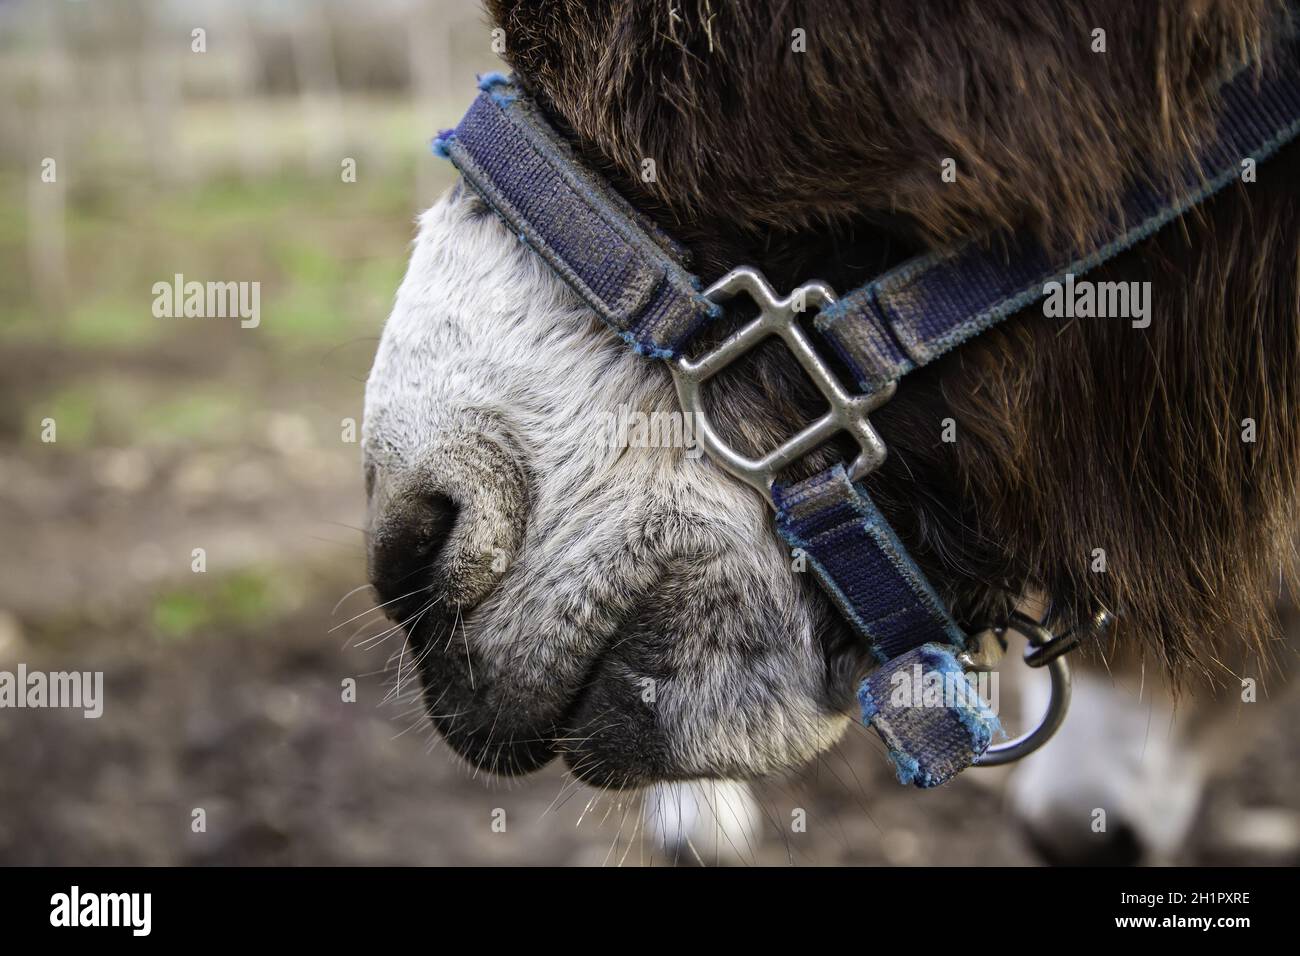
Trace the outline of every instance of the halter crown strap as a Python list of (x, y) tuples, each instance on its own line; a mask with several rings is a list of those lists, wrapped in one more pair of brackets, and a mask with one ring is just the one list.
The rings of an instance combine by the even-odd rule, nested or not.
[[(1129, 196), (1108, 240), (1060, 265), (1029, 237), (1017, 237), (1001, 254), (975, 243), (914, 259), (822, 309), (813, 325), (842, 358), (865, 393), (874, 393), (1041, 297), (1048, 280), (1086, 272), (1148, 236), (1231, 181), (1246, 157), (1261, 161), (1300, 132), (1300, 63), (1289, 49), (1276, 70), (1262, 78), (1244, 68), (1220, 90), (1224, 108), (1214, 142), (1167, 191), (1146, 189)], [(722, 313), (685, 266), (685, 252), (582, 163), (521, 89), (499, 73), (481, 78), (481, 92), (456, 129), (442, 132), (432, 145), (435, 153), (451, 160), (471, 187), (594, 311), (640, 354), (684, 363), (683, 350), (700, 327)], [(863, 716), (884, 738), (902, 781), (934, 787), (979, 758), (1000, 728), (995, 715), (972, 692), (935, 708), (899, 692), (915, 669), (948, 680), (962, 671), (955, 655), (967, 639), (861, 484), (839, 464), (802, 482), (770, 486), (779, 533), (811, 563), (817, 578), (882, 666), (863, 681), (858, 694)]]
[(1244, 158), (1262, 162), (1300, 133), (1300, 49), (1289, 43), (1275, 72), (1261, 77), (1247, 66), (1220, 89), (1222, 108), (1214, 137), (1201, 154), (1189, 162), (1165, 189), (1143, 188), (1130, 192), (1104, 239), (1062, 265), (1029, 236), (1015, 237), (1004, 251), (971, 243), (952, 251), (915, 258), (847, 295), (818, 315), (815, 323), (853, 373), (859, 387), (868, 393), (931, 361), (1043, 296), (1045, 284), (1085, 273), (1151, 235), (1237, 178)]

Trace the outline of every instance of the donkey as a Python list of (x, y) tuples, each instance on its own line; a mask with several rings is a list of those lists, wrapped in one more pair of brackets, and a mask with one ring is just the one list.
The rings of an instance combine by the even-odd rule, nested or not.
[[(561, 758), (580, 780), (610, 789), (700, 778), (747, 779), (799, 766), (827, 748), (848, 728), (855, 686), (873, 662), (809, 575), (794, 574), (762, 500), (684, 442), (668, 449), (607, 441), (608, 424), (632, 413), (671, 415), (677, 408), (667, 367), (634, 355), (472, 192), (457, 185), (426, 211), (367, 385), (363, 442), (371, 581), (392, 620), (406, 630), (430, 719), (452, 748), (475, 767), (514, 776)], [(1099, 234), (1131, 184), (1158, 178), (1208, 139), (1218, 106), (1207, 84), (1247, 58), (1270, 70), (1296, 22), (1287, 0), (1163, 0), (1154, 7), (1113, 0), (735, 2), (731, 0), (488, 0), (511, 67), (584, 161), (683, 246), (706, 282), (741, 263), (755, 265), (782, 291), (816, 277), (843, 291), (922, 251), (1014, 230), (1061, 251)], [(1248, 661), (1270, 659), (1278, 582), (1291, 576), (1300, 453), (1300, 149), (1293, 145), (1089, 276), (1098, 281), (1151, 283), (1145, 320), (1046, 317), (1036, 304), (915, 374), (871, 417), (889, 456), (864, 484), (962, 627), (1003, 620), (1027, 593), (1050, 595), (1052, 629), (1072, 628), (1102, 606), (1119, 619), (1109, 642), (1079, 650), (1099, 661), (1121, 647), (1185, 687), (1235, 686)], [(710, 415), (743, 452), (768, 448), (817, 413), (819, 398), (778, 344), (769, 342), (711, 385)], [(811, 455), (808, 467), (826, 467), (845, 452), (831, 445)]]

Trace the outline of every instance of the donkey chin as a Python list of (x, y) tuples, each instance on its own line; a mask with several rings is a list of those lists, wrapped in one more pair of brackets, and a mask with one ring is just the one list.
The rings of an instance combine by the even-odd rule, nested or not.
[(696, 778), (749, 778), (798, 766), (835, 742), (848, 725), (855, 684), (869, 665), (806, 575), (793, 574), (761, 500), (699, 456), (688, 440), (667, 448), (620, 440), (609, 424), (672, 413), (676, 406), (668, 370), (634, 355), (474, 197), (455, 187), (426, 213), (367, 385), (363, 443), (369, 507), (369, 573), (384, 610), (410, 641), (399, 653), (401, 675), (418, 671), (428, 716), (456, 752), (477, 767), (504, 774), (527, 773), (559, 756), (586, 782), (613, 788)]

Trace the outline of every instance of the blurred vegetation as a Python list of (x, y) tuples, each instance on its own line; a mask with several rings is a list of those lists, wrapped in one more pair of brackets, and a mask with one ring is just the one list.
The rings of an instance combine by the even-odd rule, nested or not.
[[(474, 93), (474, 74), (501, 67), (479, 5), (465, 0), (277, 0), (12, 0), (0, 4), (0, 362), (0, 520), (18, 545), (0, 581), (0, 609), (39, 606), (44, 636), (95, 620), (142, 623), (163, 639), (264, 626), (298, 610), (311, 586), (301, 561), (329, 565), (353, 587), (361, 553), (354, 536), (344, 552), (330, 536), (354, 535), (361, 499), (356, 445), (340, 441), (340, 421), (359, 420), (365, 371), (405, 266), (416, 217), (452, 180), (452, 170), (427, 149), (431, 137), (454, 122)], [(244, 329), (237, 318), (157, 318), (152, 287), (180, 273), (187, 281), (260, 283), (260, 325)], [(209, 574), (191, 575), (187, 557), (195, 536), (212, 545)], [(42, 429), (52, 418), (58, 442), (44, 443)]]
[(232, 628), (257, 632), (259, 625), (264, 626), (297, 611), (303, 604), (302, 582), (289, 579), (278, 573), (268, 573), (269, 569), (248, 568), (221, 577), (214, 581), (202, 581), (189, 588), (168, 589), (155, 598), (152, 623), (159, 638), (178, 640), (189, 638), (201, 630), (221, 631)]
[[(28, 276), (7, 270), (4, 277), (15, 305), (5, 315), (5, 336), (89, 349), (134, 349), (192, 331), (179, 320), (156, 319), (151, 312), (153, 282), (170, 280), (173, 269), (193, 278), (255, 276), (262, 284), (265, 330), (275, 337), (333, 339), (352, 328), (371, 326), (393, 293), (403, 264), (400, 252), (409, 237), (412, 208), (410, 191), (400, 179), (364, 180), (346, 186), (285, 173), (266, 180), (215, 179), (161, 195), (146, 205), (123, 193), (74, 190), (67, 208), (69, 278), (67, 311), (58, 322), (46, 323)], [(22, 191), (11, 179), (0, 183), (0, 219), (8, 224), (0, 237), (0, 256), (12, 264), (25, 260)]]
[[(302, 374), (304, 361), (356, 338), (376, 336), (400, 280), (416, 214), (452, 177), (426, 149), (430, 136), (453, 119), (472, 93), (473, 73), (496, 64), (475, 4), (383, 2), (358, 7), (337, 2), (229, 3), (122, 1), (109, 6), (66, 0), (0, 6), (0, 350), (27, 368), (4, 390), (9, 410), (0, 415), (0, 434), (23, 443), (39, 442), (39, 421), (56, 417), (60, 444), (81, 445), (204, 441), (205, 436), (238, 440), (258, 399), (224, 377), (232, 359), (282, 381)], [(197, 281), (260, 282), (261, 327), (242, 330), (237, 320), (154, 318), (151, 286), (178, 273)], [(187, 376), (183, 391), (168, 373), (180, 355)], [(56, 182), (41, 182), (42, 162), (55, 159)], [(194, 52), (191, 32), (204, 28), (206, 51)], [(355, 183), (341, 176), (343, 161), (355, 162)], [(412, 38), (421, 33), (434, 40), (425, 51)]]

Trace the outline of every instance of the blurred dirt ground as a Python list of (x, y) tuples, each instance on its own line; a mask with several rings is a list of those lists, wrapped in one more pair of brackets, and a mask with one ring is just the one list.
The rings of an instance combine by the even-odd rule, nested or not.
[[(216, 622), (182, 641), (161, 635), (144, 599), (86, 616), (31, 611), (5, 618), (0, 668), (104, 670), (106, 709), (99, 720), (60, 710), (9, 711), (0, 716), (0, 864), (503, 864), (657, 865), (668, 862), (639, 829), (639, 798), (601, 795), (569, 781), (557, 767), (509, 784), (477, 777), (431, 737), (418, 717), (381, 703), (386, 691), (382, 670), (389, 648), (366, 651), (344, 646), (348, 629), (329, 630), (346, 617), (330, 615), (331, 606), (353, 581), (344, 560), (322, 567), (294, 561), (293, 572), (305, 586), (296, 610), (269, 618)], [(918, 793), (893, 782), (878, 747), (856, 732), (836, 751), (796, 777), (759, 786), (765, 824), (733, 848), (700, 849), (707, 861), (771, 864), (1014, 865), (1035, 862), (1000, 799), (997, 781), (981, 782), (973, 772), (938, 792)], [(1223, 848), (1220, 819), (1240, 806), (1296, 807), (1296, 743), (1288, 729), (1300, 710), (1293, 704), (1279, 715), (1276, 731), (1248, 745), (1239, 773), (1216, 784), (1186, 862), (1296, 862)], [(348, 676), (360, 681), (357, 703), (342, 702), (339, 684)], [(790, 833), (791, 810), (806, 810), (807, 832)], [(195, 807), (206, 813), (206, 833), (190, 829)], [(493, 828), (504, 810), (505, 832)]]
[[(450, 179), (426, 148), (429, 135), (452, 123), (472, 94), (472, 72), (494, 67), (487, 29), (473, 4), (390, 0), (365, 6), (285, 1), (262, 20), (258, 3), (195, 3), (210, 29), (207, 57), (191, 57), (188, 7), (123, 1), (106, 14), (98, 5), (20, 2), (0, 7), (0, 670), (104, 670), (105, 715), (94, 721), (64, 710), (0, 710), (0, 864), (637, 864), (670, 862), (645, 839), (637, 797), (602, 795), (571, 783), (557, 766), (512, 784), (475, 777), (401, 707), (385, 704), (385, 665), (396, 641), (364, 651), (346, 620), (368, 608), (361, 533), (362, 495), (358, 446), (348, 440), (348, 421), (360, 422), (364, 375), (406, 257), (414, 216)], [(933, 794), (898, 787), (875, 743), (860, 730), (804, 773), (758, 787), (766, 823), (741, 846), (701, 857), (776, 864), (1023, 864), (1035, 861), (1003, 806), (998, 775), (970, 774)], [(1224, 840), (1243, 807), (1300, 815), (1300, 701), (1275, 702), (1270, 732), (1241, 744), (1241, 767), (1213, 788), (1187, 862), (1296, 862)], [(254, 330), (229, 320), (154, 319), (150, 288), (180, 272), (190, 279), (262, 282), (262, 324)], [(38, 177), (45, 157), (58, 156), (60, 179), (47, 184)], [(356, 158), (356, 182), (340, 179), (340, 157)], [(342, 701), (341, 681), (358, 679), (358, 701)], [(806, 810), (807, 832), (791, 832), (792, 809)], [(206, 812), (206, 832), (191, 830), (194, 809)], [(206, 571), (192, 571), (193, 549), (205, 550)], [(57, 441), (41, 441), (46, 419), (56, 422)]]
[[(0, 864), (515, 864), (655, 865), (671, 861), (644, 836), (638, 797), (601, 794), (572, 783), (558, 767), (510, 783), (477, 777), (430, 735), (419, 715), (387, 703), (386, 663), (397, 638), (362, 650), (372, 617), (350, 620), (370, 606), (365, 590), (347, 596), (364, 578), (355, 448), (316, 445), (307, 425), (265, 413), (263, 428), (299, 433), (299, 439), (121, 461), (124, 451), (65, 451), (7, 444), (0, 451), (0, 519), (8, 542), (0, 593), (0, 668), (104, 670), (106, 710), (99, 720), (60, 710), (0, 711)], [(878, 745), (859, 731), (800, 775), (758, 786), (765, 823), (735, 845), (700, 849), (704, 861), (770, 864), (1028, 864), (1036, 861), (1001, 802), (1000, 777), (972, 772), (938, 792), (920, 793), (894, 783)], [(1276, 703), (1272, 731), (1243, 745), (1241, 768), (1214, 786), (1186, 862), (1297, 862), (1292, 856), (1250, 852), (1224, 841), (1241, 806), (1300, 811), (1295, 777), (1300, 748), (1291, 731), (1300, 710), (1295, 695)], [(189, 570), (194, 542), (205, 545), (213, 563), (203, 575)], [(341, 681), (357, 678), (357, 702), (342, 701)], [(806, 810), (806, 832), (790, 832), (791, 810)], [(212, 480), (185, 478), (200, 454)], [(232, 476), (266, 476), (253, 495)], [(206, 832), (191, 832), (195, 808), (206, 813)], [(492, 827), (504, 810), (505, 832)]]

